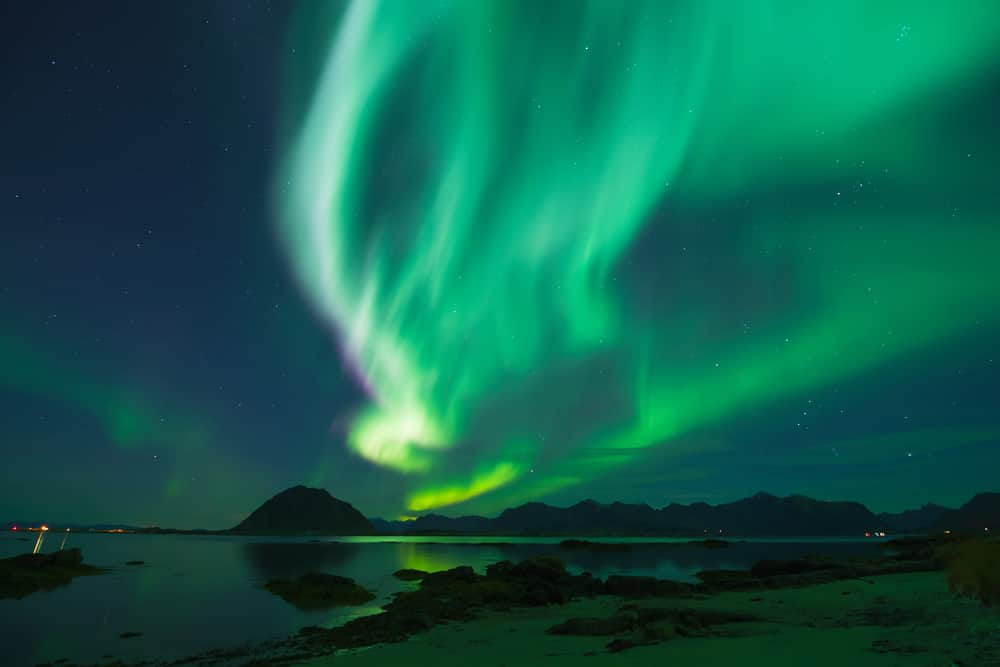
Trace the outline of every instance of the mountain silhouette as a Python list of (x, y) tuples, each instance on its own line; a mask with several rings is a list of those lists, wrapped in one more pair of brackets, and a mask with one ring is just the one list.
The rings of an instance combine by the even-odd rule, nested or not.
[(934, 525), (943, 515), (953, 510), (944, 506), (928, 503), (917, 509), (909, 510), (897, 513), (881, 513), (877, 515), (882, 522), (889, 530), (899, 533), (924, 531)]
[(234, 533), (245, 534), (312, 534), (335, 535), (363, 535), (375, 533), (373, 526), (358, 510), (348, 503), (337, 499), (324, 490), (299, 485), (285, 490), (272, 497), (252, 512), (242, 523), (230, 530)]
[(991, 532), (1000, 532), (1000, 493), (994, 492), (992, 493), (980, 493), (976, 495), (969, 501), (957, 509), (945, 513), (931, 526), (936, 530), (949, 530), (967, 532), (985, 532), (984, 528)]
[[(374, 520), (379, 532), (400, 534), (426, 532), (467, 533), (587, 535), (697, 534), (747, 536), (848, 536), (883, 530), (901, 531), (883, 516), (877, 516), (858, 502), (817, 500), (801, 495), (779, 497), (766, 493), (757, 494), (734, 502), (715, 505), (700, 502), (687, 505), (674, 503), (658, 509), (646, 504), (607, 503), (585, 500), (568, 507), (557, 507), (536, 501), (507, 509), (495, 518), (469, 516), (453, 519), (439, 515), (429, 515), (405, 522)], [(933, 507), (925, 512), (927, 520), (924, 527), (935, 518)], [(916, 517), (904, 514), (918, 524), (924, 516)]]

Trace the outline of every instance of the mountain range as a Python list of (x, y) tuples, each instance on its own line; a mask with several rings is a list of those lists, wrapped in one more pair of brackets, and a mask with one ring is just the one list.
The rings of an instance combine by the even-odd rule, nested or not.
[(979, 493), (957, 510), (950, 510), (944, 513), (929, 526), (930, 530), (935, 531), (949, 530), (963, 532), (1000, 532), (1000, 493)]
[[(734, 502), (712, 505), (702, 502), (685, 505), (674, 503), (657, 509), (647, 504), (607, 503), (585, 500), (569, 507), (556, 507), (535, 501), (505, 510), (494, 518), (472, 515), (452, 517), (431, 513), (406, 521), (391, 521), (377, 518), (367, 519), (359, 510), (322, 489), (294, 486), (279, 493), (262, 504), (238, 525), (227, 530), (188, 530), (131, 527), (114, 524), (90, 525), (91, 529), (124, 529), (131, 532), (236, 534), (253, 535), (448, 535), (643, 535), (776, 536), (854, 536), (885, 531), (894, 534), (950, 531), (973, 532), (1000, 531), (1000, 493), (980, 493), (956, 510), (933, 504), (902, 512), (874, 514), (858, 502), (817, 500), (801, 495), (781, 497), (762, 492)], [(2, 522), (8, 528), (42, 525), (37, 521)], [(85, 528), (66, 524), (56, 528)]]
[(904, 512), (874, 514), (861, 503), (845, 501), (822, 501), (799, 495), (780, 497), (765, 492), (733, 502), (714, 505), (701, 502), (688, 505), (674, 503), (658, 509), (646, 504), (602, 503), (586, 500), (565, 508), (534, 502), (504, 510), (498, 517), (466, 516), (453, 518), (431, 513), (408, 521), (370, 520), (376, 532), (388, 534), (482, 534), (629, 535), (668, 534), (686, 535), (699, 534), (745, 536), (848, 536), (874, 532), (903, 533), (948, 530), (979, 531), (988, 527), (1000, 527), (1000, 493), (980, 493), (960, 508), (952, 509), (932, 504)]

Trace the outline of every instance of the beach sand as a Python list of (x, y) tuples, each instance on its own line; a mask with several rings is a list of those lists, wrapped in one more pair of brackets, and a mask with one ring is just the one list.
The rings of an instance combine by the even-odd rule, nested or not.
[[(989, 667), (1000, 665), (1000, 610), (949, 593), (944, 572), (924, 572), (839, 581), (810, 587), (753, 592), (725, 593), (692, 599), (656, 598), (634, 601), (608, 596), (574, 601), (565, 605), (487, 613), (474, 621), (437, 626), (404, 642), (341, 652), (309, 661), (309, 666), (352, 667), (400, 665), (426, 665), (436, 667), (521, 667), (527, 665), (677, 665), (858, 666), (936, 666)], [(604, 647), (617, 636), (586, 637), (546, 635), (546, 629), (571, 617), (605, 617), (617, 614), (623, 605), (664, 608), (678, 607), (751, 614), (759, 620), (714, 626), (709, 637), (675, 637), (663, 642), (612, 653)]]

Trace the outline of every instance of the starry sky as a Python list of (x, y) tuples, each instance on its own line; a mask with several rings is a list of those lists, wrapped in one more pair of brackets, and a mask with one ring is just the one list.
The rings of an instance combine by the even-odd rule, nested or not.
[(227, 527), (271, 494), (298, 482), (326, 488), (371, 516), (489, 513), (532, 499), (564, 505), (585, 498), (653, 503), (732, 500), (760, 490), (863, 501), (878, 512), (933, 502), (955, 505), (994, 485), (1000, 458), (1000, 263), (1000, 122), (1000, 8), (985, 0), (944, 4), (839, 2), (813, 6), (788, 0), (582, 1), (285, 2), (9, 3), (0, 22), (0, 120), (0, 451), (5, 469), (0, 518)]

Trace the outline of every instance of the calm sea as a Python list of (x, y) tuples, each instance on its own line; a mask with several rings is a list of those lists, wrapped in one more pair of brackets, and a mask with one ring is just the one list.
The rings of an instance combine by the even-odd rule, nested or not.
[[(78, 578), (65, 587), (15, 600), (0, 600), (0, 630), (3, 665), (27, 665), (67, 658), (75, 662), (98, 661), (106, 654), (121, 658), (171, 659), (217, 648), (231, 648), (262, 640), (284, 638), (306, 625), (332, 626), (358, 615), (377, 612), (392, 593), (415, 585), (399, 582), (390, 575), (400, 567), (433, 571), (469, 564), (482, 572), (487, 564), (505, 559), (515, 561), (538, 555), (558, 555), (575, 572), (587, 571), (602, 578), (610, 574), (638, 574), (691, 582), (696, 571), (708, 568), (745, 568), (763, 558), (790, 558), (816, 552), (842, 556), (870, 554), (877, 549), (877, 541), (806, 538), (747, 541), (720, 550), (689, 546), (661, 538), (607, 539), (636, 543), (631, 552), (595, 553), (560, 549), (559, 538), (456, 538), (432, 537), (326, 538), (322, 540), (215, 536), (112, 534), (70, 534), (66, 547), (82, 547), (86, 563), (112, 568), (110, 574)], [(300, 611), (260, 588), (271, 578), (296, 576), (309, 571), (319, 571), (351, 577), (377, 594), (376, 600), (366, 606), (325, 611)], [(0, 536), (0, 558), (30, 551), (34, 538), (7, 532)], [(51, 533), (42, 551), (57, 549), (62, 536)], [(119, 634), (140, 631), (142, 636), (122, 640)], [(144, 566), (125, 566), (132, 560), (145, 560)]]

